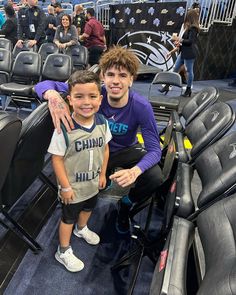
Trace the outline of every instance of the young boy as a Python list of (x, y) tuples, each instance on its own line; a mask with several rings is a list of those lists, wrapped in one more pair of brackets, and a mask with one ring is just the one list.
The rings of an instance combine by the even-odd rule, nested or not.
[(77, 222), (73, 231), (74, 235), (85, 240), (90, 244), (95, 245), (99, 243), (100, 239), (98, 235), (87, 227), (87, 223), (92, 211), (96, 204), (98, 191), (106, 186), (106, 170), (109, 154), (108, 142), (111, 140), (111, 134), (107, 122), (103, 116), (97, 113), (102, 100), (100, 82), (99, 78), (95, 73), (87, 71), (78, 71), (72, 74), (68, 82), (69, 86), (69, 95), (67, 96), (69, 103), (73, 110), (72, 117), (75, 127), (70, 133), (60, 134), (55, 130), (48, 150), (52, 155), (52, 160), (53, 166), (59, 185), (59, 194), (62, 205), (62, 218), (59, 227), (59, 247), (54, 257), (71, 272), (76, 272), (82, 270), (84, 266), (83, 262), (74, 255), (70, 244), (70, 240), (74, 223)]

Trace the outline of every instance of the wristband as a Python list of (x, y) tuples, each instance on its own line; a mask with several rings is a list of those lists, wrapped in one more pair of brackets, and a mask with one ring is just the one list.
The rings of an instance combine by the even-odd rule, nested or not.
[(59, 190), (62, 192), (68, 192), (72, 190), (72, 188), (70, 187), (62, 188), (64, 187), (59, 186)]

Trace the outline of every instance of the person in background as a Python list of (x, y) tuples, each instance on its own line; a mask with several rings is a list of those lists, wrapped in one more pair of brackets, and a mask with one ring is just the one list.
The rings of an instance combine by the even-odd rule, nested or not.
[[(96, 204), (98, 196), (99, 189), (103, 189), (106, 185), (106, 170), (109, 154), (109, 150), (108, 143), (112, 137), (108, 125), (108, 123), (102, 115), (97, 113), (102, 99), (100, 92), (101, 89), (99, 77), (94, 73), (90, 71), (78, 71), (73, 73), (69, 80), (69, 92), (68, 99), (73, 111), (71, 116), (75, 127), (72, 132), (58, 134), (55, 129), (48, 151), (52, 156), (52, 162), (59, 186), (59, 195), (62, 205), (62, 216), (59, 228), (59, 240), (60, 244), (55, 255), (56, 260), (63, 264), (68, 271), (75, 272), (82, 270), (84, 266), (83, 262), (74, 255), (70, 243), (72, 231), (75, 236), (82, 238), (88, 243), (92, 245), (97, 245), (100, 240), (99, 236), (88, 228), (87, 223)], [(74, 224), (76, 224), (74, 230), (73, 229)]]
[(93, 8), (87, 8), (86, 15), (87, 21), (85, 25), (84, 32), (82, 35), (79, 35), (79, 41), (82, 41), (85, 47), (87, 47), (89, 52), (89, 65), (91, 66), (99, 63), (99, 60), (102, 54), (106, 48), (106, 42), (105, 33), (104, 29), (102, 25), (95, 17), (95, 12)]
[[(172, 50), (175, 51), (180, 50), (176, 60), (173, 71), (178, 73), (180, 69), (184, 64), (187, 70), (187, 87), (185, 92), (182, 96), (186, 97), (188, 96), (190, 97), (192, 92), (191, 88), (193, 83), (194, 75), (193, 69), (194, 63), (196, 56), (196, 51), (198, 35), (200, 31), (199, 18), (199, 13), (198, 9), (189, 9), (186, 14), (183, 26), (183, 33), (179, 36), (175, 36), (175, 41), (174, 43), (176, 47)], [(169, 88), (169, 85), (165, 85), (159, 92), (168, 92)]]
[(71, 23), (71, 16), (67, 14), (64, 14), (61, 19), (61, 25), (58, 26), (56, 30), (55, 36), (53, 42), (57, 45), (60, 50), (61, 51), (62, 51), (68, 47), (78, 44), (78, 35), (76, 27)]
[(3, 11), (0, 10), (0, 29), (1, 29), (6, 20), (5, 19)]
[(53, 4), (51, 4), (54, 8), (56, 19), (56, 26), (60, 25), (61, 23), (61, 19), (64, 14), (64, 10), (63, 10), (60, 2), (56, 2)]
[(18, 13), (18, 32), (17, 30), (18, 40), (15, 46), (22, 48), (23, 46), (23, 42), (27, 40), (27, 46), (32, 47), (37, 44), (38, 48), (42, 45), (41, 44), (45, 42), (45, 30), (46, 18), (45, 14), (42, 9), (37, 6), (37, 0), (28, 0), (28, 6), (20, 9)]
[(6, 14), (6, 21), (3, 25), (0, 31), (0, 35), (4, 35), (4, 38), (9, 39), (14, 47), (17, 41), (17, 21), (15, 11), (12, 6), (11, 4), (8, 4), (4, 6), (5, 16)]
[[(122, 187), (132, 186), (128, 194), (122, 197), (118, 205), (119, 211), (116, 226), (118, 232), (124, 234), (129, 231), (130, 223), (129, 214), (131, 207), (135, 204), (151, 196), (158, 188), (162, 184), (163, 178), (162, 172), (158, 164), (161, 158), (161, 151), (157, 126), (154, 116), (151, 104), (147, 99), (131, 89), (134, 80), (137, 74), (139, 62), (135, 55), (127, 49), (117, 46), (111, 48), (101, 57), (99, 66), (101, 70), (102, 80), (104, 83), (102, 90), (103, 99), (99, 111), (108, 120), (110, 129), (113, 137), (109, 143), (110, 153), (107, 169), (107, 175), (110, 175), (110, 180), (115, 182)], [(60, 95), (60, 93), (68, 93), (68, 83), (49, 81), (44, 81), (35, 85), (35, 90), (39, 98), (48, 100), (49, 104), (49, 108), (56, 128), (60, 133), (60, 122), (63, 122), (68, 131), (74, 128), (67, 105)], [(137, 131), (140, 131), (144, 140), (145, 147), (138, 143), (137, 136)], [(123, 168), (115, 172), (113, 171), (118, 167)]]
[(54, 7), (50, 5), (49, 4), (47, 8), (48, 12), (48, 13), (46, 21), (47, 23), (45, 31), (46, 35), (46, 41), (49, 42), (53, 42), (55, 34), (56, 28), (56, 18), (54, 14)]
[(82, 35), (84, 33), (84, 29), (86, 21), (83, 6), (78, 4), (76, 5), (75, 6), (73, 20), (73, 25), (75, 25), (77, 29), (78, 33), (78, 35)]

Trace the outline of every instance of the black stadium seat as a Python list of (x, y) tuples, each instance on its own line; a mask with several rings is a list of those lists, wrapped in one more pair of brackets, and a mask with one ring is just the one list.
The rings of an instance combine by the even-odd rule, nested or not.
[[(235, 287), (233, 277), (235, 277), (235, 263), (230, 262), (222, 255), (221, 248), (223, 245), (217, 250), (217, 239), (219, 239), (218, 246), (222, 237), (226, 242), (226, 249), (230, 243), (229, 249), (235, 258), (235, 235), (231, 234), (235, 227), (229, 228), (230, 223), (235, 221), (231, 211), (227, 215), (223, 213), (223, 206), (220, 204), (226, 204), (230, 211), (231, 196), (236, 190), (235, 182), (236, 178), (236, 151), (235, 147), (236, 137), (236, 132), (232, 132), (219, 140), (207, 148), (195, 161), (195, 165), (202, 184), (202, 189), (197, 199), (197, 210), (194, 212), (183, 211), (182, 207), (186, 206), (184, 200), (192, 200), (190, 177), (179, 170), (175, 183), (172, 188), (172, 198), (167, 198), (167, 211), (172, 210), (173, 202), (175, 205), (173, 223), (169, 222), (170, 230), (163, 250), (165, 254), (164, 263), (160, 257), (155, 269), (151, 288), (151, 295), (162, 294), (186, 294), (186, 284), (187, 262), (188, 251), (193, 238), (192, 222), (199, 221), (203, 216), (215, 219), (212, 224), (213, 228), (212, 233), (210, 223), (202, 221), (202, 231), (204, 235), (204, 239), (208, 239), (208, 234), (213, 244), (212, 246), (209, 242), (205, 243), (206, 259), (206, 270), (210, 269), (208, 278), (212, 279), (211, 283), (207, 279), (201, 294), (208, 292), (207, 284), (211, 284), (211, 289), (215, 292), (208, 294), (235, 294)], [(223, 289), (215, 289), (214, 282), (215, 277), (216, 278), (225, 284)], [(217, 207), (221, 207), (222, 215), (222, 225), (221, 222), (221, 214), (209, 213)], [(228, 288), (226, 280), (231, 281), (232, 289)], [(222, 262), (220, 267), (224, 269), (218, 270), (218, 259)], [(219, 223), (219, 231), (213, 227)], [(187, 168), (189, 164), (179, 163)], [(208, 265), (208, 256), (212, 265)], [(231, 266), (232, 275), (228, 272)], [(209, 249), (215, 249), (212, 253)], [(226, 293), (222, 291), (225, 287)], [(226, 251), (226, 256), (230, 253)], [(214, 268), (215, 275), (212, 273)], [(219, 278), (222, 273), (222, 279)], [(181, 189), (185, 187), (184, 191)]]
[(42, 80), (50, 80), (65, 81), (70, 77), (72, 70), (72, 64), (71, 57), (68, 55), (59, 53), (56, 53), (48, 55), (43, 66), (42, 73)]
[(4, 83), (8, 83), (10, 79), (10, 75), (12, 67), (12, 55), (11, 51), (10, 51), (6, 49), (0, 48), (0, 85)]
[(88, 49), (85, 47), (81, 45), (73, 45), (75, 46), (68, 47), (66, 51), (66, 54), (70, 55), (72, 59), (73, 68), (73, 72), (75, 70), (83, 70), (87, 68), (88, 64)]
[(0, 87), (1, 94), (6, 95), (7, 97), (7, 101), (5, 105), (5, 109), (12, 100), (17, 104), (22, 101), (34, 101), (36, 100), (32, 92), (33, 85), (39, 81), (41, 76), (41, 68), (42, 64), (41, 57), (37, 52), (28, 51), (30, 52), (22, 51), (17, 56), (13, 64), (12, 69), (10, 80), (8, 83), (1, 84)]
[(10, 40), (5, 38), (0, 38), (0, 48), (6, 49), (7, 50), (12, 51), (12, 44)]
[[(13, 219), (8, 211), (17, 201), (38, 176), (40, 178), (45, 162), (45, 158), (54, 128), (49, 110), (46, 102), (44, 102), (29, 115), (22, 123), (22, 128), (19, 136), (19, 130), (16, 128), (7, 135), (14, 138), (16, 147), (12, 152), (13, 156), (11, 160), (10, 156), (2, 158), (2, 153), (3, 149), (1, 149), (1, 168), (6, 166), (6, 163), (9, 167), (8, 171), (2, 171), (7, 174), (2, 181), (1, 192), (1, 212), (4, 214), (5, 218), (13, 224), (20, 236), (28, 245), (33, 251), (41, 250), (41, 246), (29, 235), (23, 227), (22, 227)], [(6, 146), (7, 136), (5, 140), (0, 137), (5, 150), (9, 153), (14, 145)], [(47, 182), (45, 176), (40, 180), (45, 180), (44, 183), (52, 188), (50, 181)], [(21, 122), (17, 123), (21, 126)]]
[(200, 114), (204, 110), (209, 107), (217, 101), (219, 94), (218, 90), (214, 87), (207, 87), (200, 91), (191, 98), (183, 107), (180, 113), (174, 110), (171, 112), (169, 121), (166, 128), (160, 132), (160, 135), (164, 135), (163, 149), (167, 146), (171, 138), (172, 134), (174, 130), (183, 132), (189, 123)]
[(38, 51), (38, 52), (41, 56), (42, 58), (42, 60), (44, 63), (48, 55), (55, 53), (58, 53), (59, 51), (58, 46), (53, 43), (43, 43), (40, 47)]
[(24, 43), (23, 41), (23, 46), (21, 48), (16, 46), (16, 44), (14, 47), (12, 53), (13, 55), (13, 59), (15, 59), (18, 54), (23, 51), (36, 52), (37, 52), (37, 46), (35, 45), (32, 47), (30, 47), (28, 46), (26, 40)]

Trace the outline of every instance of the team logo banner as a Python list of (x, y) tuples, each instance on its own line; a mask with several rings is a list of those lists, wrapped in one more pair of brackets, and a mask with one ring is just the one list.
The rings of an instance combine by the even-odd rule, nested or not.
[(145, 3), (114, 5), (110, 5), (111, 12), (110, 16), (111, 39), (113, 44), (119, 44), (132, 50), (143, 64), (159, 67), (164, 70), (170, 70), (173, 66), (177, 53), (173, 56), (167, 58), (167, 53), (175, 47), (171, 39), (172, 33), (179, 33), (182, 24), (184, 20), (184, 16), (186, 11), (186, 2), (163, 2), (161, 3)]

